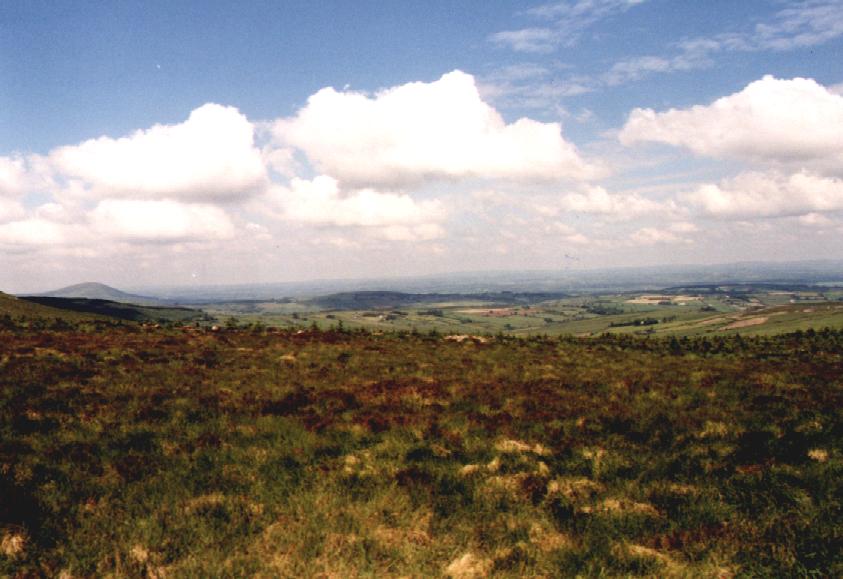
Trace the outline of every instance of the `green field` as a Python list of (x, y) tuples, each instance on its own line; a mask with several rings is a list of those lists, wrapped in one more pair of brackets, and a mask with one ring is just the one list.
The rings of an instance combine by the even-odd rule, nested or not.
[(557, 299), (516, 303), (465, 298), (460, 301), (427, 301), (422, 304), (405, 302), (398, 306), (385, 304), (373, 309), (356, 309), (346, 296), (335, 303), (323, 298), (319, 304), (307, 301), (224, 303), (203, 306), (208, 313), (220, 319), (233, 318), (240, 323), (255, 323), (276, 327), (308, 327), (315, 324), (323, 329), (338, 325), (375, 331), (436, 331), (444, 334), (517, 335), (563, 335), (592, 336), (607, 333), (671, 336), (725, 335), (735, 333), (746, 335), (764, 335), (823, 327), (843, 328), (843, 304), (838, 293), (797, 290), (745, 291), (736, 294), (723, 291), (690, 295), (678, 293), (664, 295), (645, 304), (641, 294), (588, 294)]

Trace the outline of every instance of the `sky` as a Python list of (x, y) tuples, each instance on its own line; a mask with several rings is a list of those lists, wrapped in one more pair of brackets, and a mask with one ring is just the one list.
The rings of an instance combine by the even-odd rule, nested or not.
[(843, 0), (568, 0), (548, 3), (427, 0), (423, 2), (324, 1), (165, 2), (0, 0), (0, 291), (43, 291), (87, 280), (122, 287), (259, 283), (320, 279), (413, 276), (465, 271), (569, 270), (604, 267), (843, 258)]

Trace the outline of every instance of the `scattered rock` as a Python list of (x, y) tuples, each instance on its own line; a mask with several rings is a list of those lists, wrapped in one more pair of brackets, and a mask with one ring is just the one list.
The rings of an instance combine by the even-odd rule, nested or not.
[(507, 440), (502, 440), (495, 444), (495, 450), (504, 453), (518, 453), (531, 451), (531, 447), (529, 444), (516, 440), (509, 439)]
[(513, 439), (504, 439), (496, 443), (494, 448), (499, 452), (507, 454), (528, 453), (532, 453), (541, 456), (548, 456), (550, 453), (549, 449), (540, 444), (531, 445), (525, 442)]
[(443, 338), (444, 340), (451, 341), (459, 343), (467, 342), (471, 343), (484, 344), (488, 343), (489, 340), (485, 337), (473, 335), (448, 335)]
[(467, 552), (453, 561), (445, 568), (445, 575), (454, 579), (473, 579), (487, 577), (491, 568), (492, 562), (478, 557), (471, 552)]
[(149, 559), (149, 552), (146, 548), (141, 545), (136, 545), (132, 547), (129, 553), (132, 559), (141, 564), (145, 564)]
[(460, 469), (459, 474), (463, 476), (470, 476), (475, 474), (479, 472), (482, 466), (475, 464), (467, 464)]

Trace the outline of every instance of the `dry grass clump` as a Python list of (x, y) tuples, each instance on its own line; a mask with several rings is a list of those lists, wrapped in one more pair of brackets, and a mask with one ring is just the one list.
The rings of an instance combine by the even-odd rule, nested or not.
[(18, 532), (4, 532), (0, 541), (0, 554), (10, 559), (15, 559), (23, 555), (25, 551), (27, 539), (25, 534)]
[(493, 561), (482, 558), (470, 552), (466, 552), (450, 562), (444, 570), (445, 575), (453, 579), (478, 579), (488, 577), (493, 565)]

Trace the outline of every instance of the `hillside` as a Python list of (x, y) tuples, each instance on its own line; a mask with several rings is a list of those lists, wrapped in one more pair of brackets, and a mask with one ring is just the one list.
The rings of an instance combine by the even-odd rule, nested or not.
[(92, 282), (87, 282), (61, 288), (59, 289), (34, 295), (38, 297), (73, 298), (83, 298), (95, 300), (106, 300), (114, 302), (135, 304), (142, 305), (158, 305), (162, 304), (162, 300), (150, 297), (130, 294), (104, 284)]
[(117, 327), (107, 332), (0, 330), (0, 576), (212, 577), (217, 576), (298, 577), (558, 577), (562, 576), (731, 577), (842, 576), (841, 544), (843, 332), (831, 330), (765, 337), (722, 336), (676, 340), (617, 335), (588, 339), (499, 337), (455, 342), (434, 334), (299, 330), (190, 332)]
[(199, 310), (189, 308), (162, 306), (140, 305), (129, 303), (122, 303), (110, 300), (81, 298), (47, 297), (34, 296), (19, 298), (23, 301), (60, 310), (76, 312), (83, 314), (93, 314), (121, 320), (139, 322), (182, 322), (198, 320), (203, 318), (204, 314)]
[(83, 312), (54, 307), (47, 304), (41, 304), (0, 292), (0, 316), (8, 316), (15, 320), (26, 319), (53, 320), (57, 319), (73, 323), (92, 320), (106, 320), (107, 318), (92, 312)]

